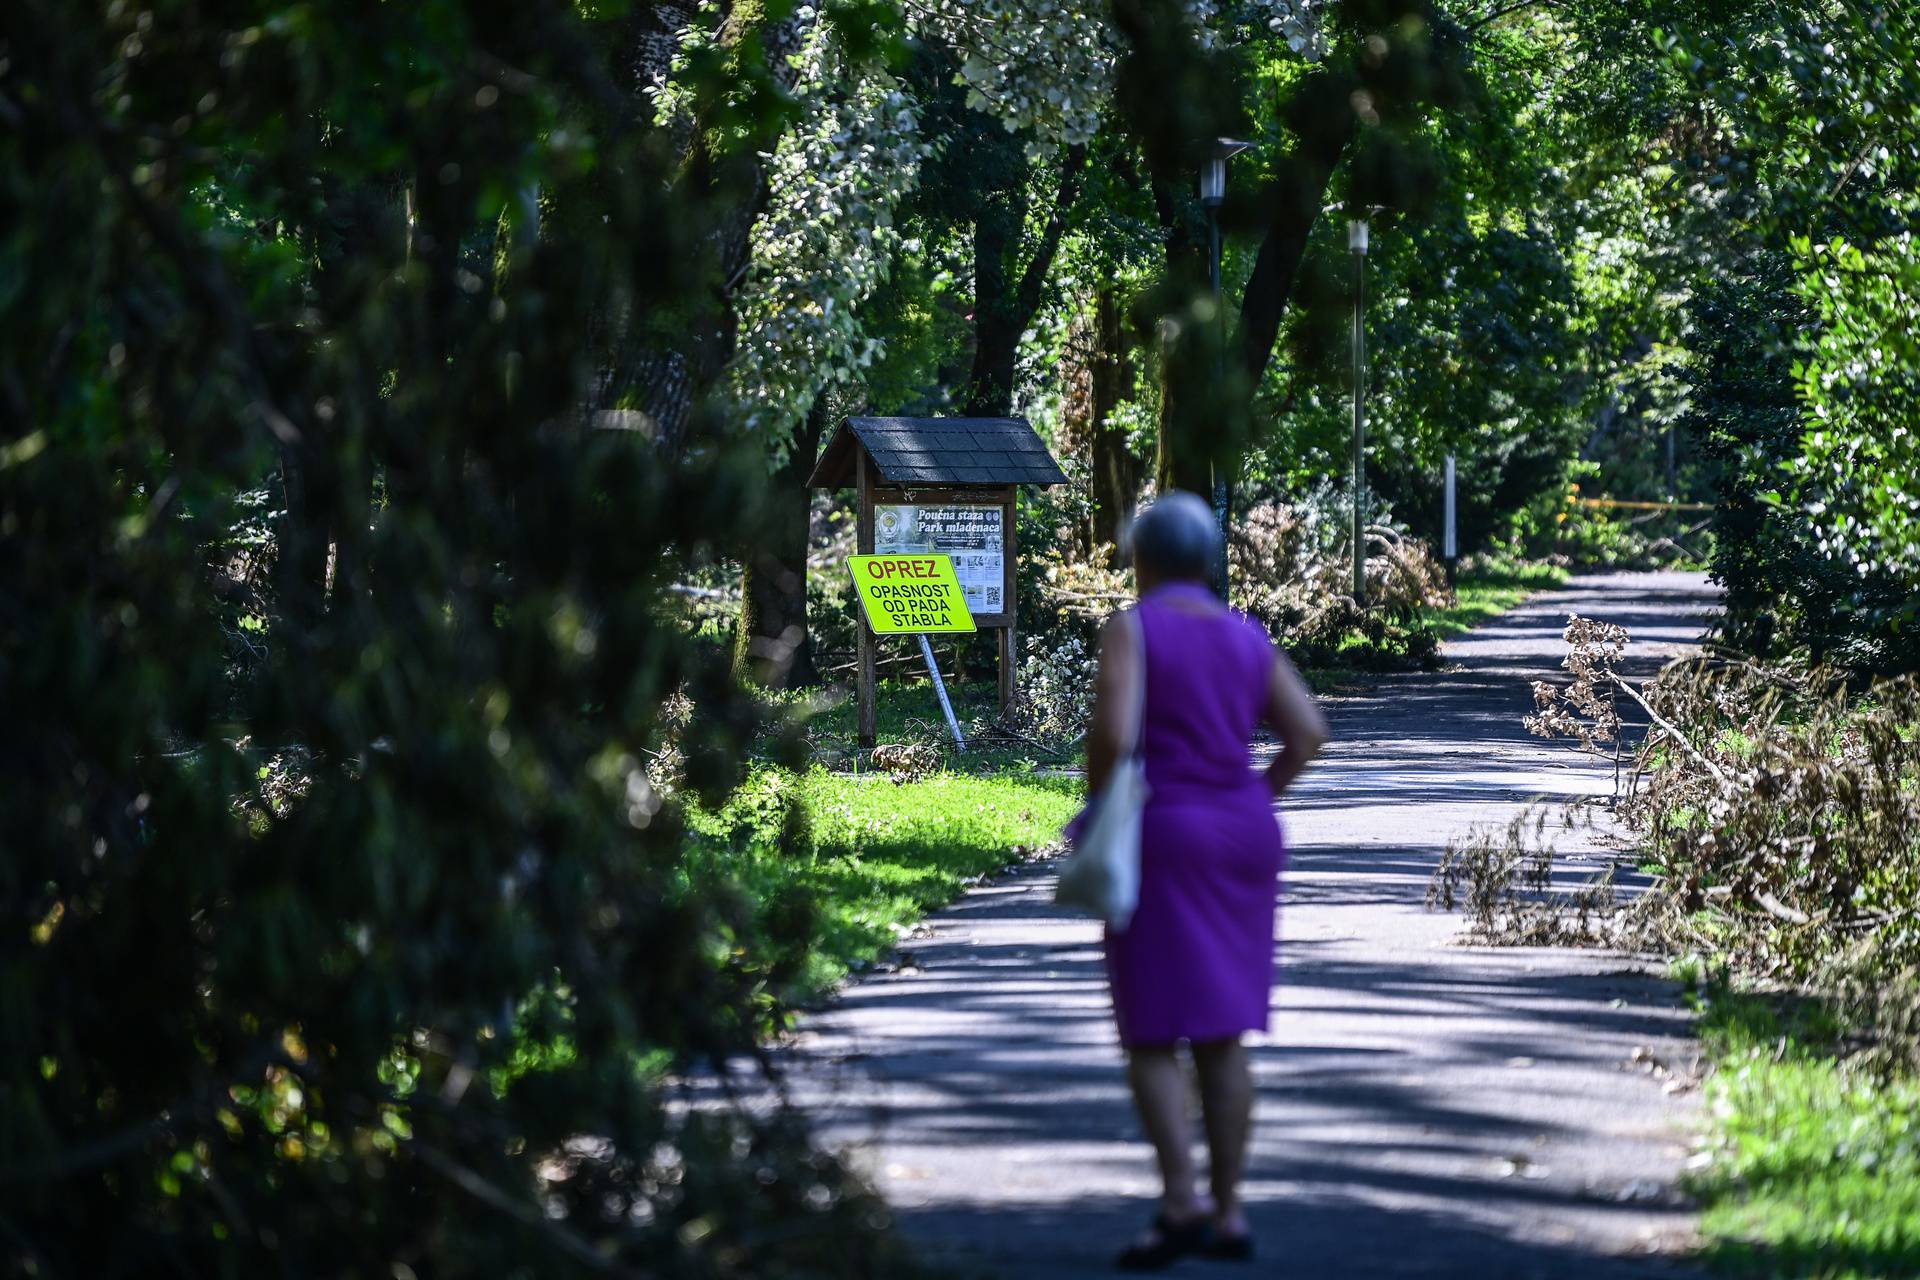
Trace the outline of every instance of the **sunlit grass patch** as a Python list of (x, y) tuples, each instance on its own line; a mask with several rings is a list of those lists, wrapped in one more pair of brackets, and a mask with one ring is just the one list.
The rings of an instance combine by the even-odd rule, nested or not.
[(1920, 1082), (1909, 1077), (1888, 1080), (1851, 1067), (1839, 1055), (1839, 1035), (1825, 1009), (1806, 1000), (1729, 992), (1722, 983), (1703, 996), (1700, 1033), (1716, 1066), (1707, 1088), (1712, 1128), (1709, 1163), (1690, 1185), (1703, 1202), (1702, 1230), (1710, 1263), (1728, 1275), (1843, 1280), (1905, 1280), (1920, 1274)]
[(764, 910), (804, 911), (808, 922), (799, 979), (787, 996), (790, 1001), (813, 999), (855, 967), (882, 954), (922, 915), (953, 900), (971, 884), (1053, 841), (1079, 805), (1078, 782), (1030, 776), (937, 775), (916, 782), (896, 783), (883, 776), (763, 770), (720, 812), (689, 815), (697, 839), (689, 854), (693, 874), (718, 876)]
[(1551, 565), (1502, 560), (1462, 574), (1456, 584), (1456, 603), (1444, 608), (1422, 610), (1423, 621), (1444, 640), (1461, 635), (1515, 607), (1534, 594), (1563, 585), (1568, 579), (1568, 571)]

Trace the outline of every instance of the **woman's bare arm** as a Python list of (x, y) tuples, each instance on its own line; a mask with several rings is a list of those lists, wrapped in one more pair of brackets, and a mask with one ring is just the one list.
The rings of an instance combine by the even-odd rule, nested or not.
[(1265, 773), (1269, 786), (1276, 798), (1284, 793), (1326, 742), (1329, 733), (1326, 721), (1294, 667), (1284, 654), (1276, 648), (1270, 676), (1265, 720), (1281, 739), (1282, 746)]
[(1104, 626), (1100, 638), (1099, 659), (1087, 740), (1087, 780), (1089, 796), (1098, 794), (1131, 744), (1130, 735), (1139, 675), (1137, 645), (1125, 629), (1138, 624), (1116, 613)]

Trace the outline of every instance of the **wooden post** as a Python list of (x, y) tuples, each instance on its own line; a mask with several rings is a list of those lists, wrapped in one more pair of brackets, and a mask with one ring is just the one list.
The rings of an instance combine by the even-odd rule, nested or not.
[[(1025, 422), (1013, 419), (850, 419), (839, 430), (812, 474), (811, 485), (837, 488), (851, 481), (856, 489), (856, 552), (865, 555), (876, 553), (878, 505), (985, 507), (1002, 512), (1003, 580), (997, 604), (973, 614), (980, 630), (997, 630), (998, 702), (1004, 711), (1018, 699), (1019, 653), (1017, 619), (1017, 504), (1019, 483), (1061, 483), (1064, 478), (1052, 464), (1037, 470), (1032, 457), (1040, 445)], [(877, 745), (879, 643), (862, 610), (856, 623), (856, 736), (862, 749)], [(990, 449), (1002, 436), (1010, 447), (1002, 453)], [(979, 465), (986, 455), (998, 460), (992, 465)], [(969, 549), (963, 543), (952, 549), (956, 555)], [(948, 426), (974, 428), (964, 435)], [(956, 677), (965, 674), (956, 659)]]
[[(877, 744), (877, 702), (876, 641), (863, 609), (856, 607), (856, 617), (858, 671), (856, 681), (857, 721), (857, 740), (860, 747), (871, 748)], [(874, 550), (874, 508), (871, 479), (864, 448), (856, 452), (856, 482), (858, 498), (856, 533), (856, 546), (859, 554), (872, 554)]]
[(998, 694), (999, 708), (1003, 714), (1009, 710), (1015, 697), (1018, 656), (1015, 616), (1018, 609), (1015, 596), (1017, 547), (1016, 537), (1017, 489), (1009, 485), (1005, 492), (1003, 526), (1004, 580), (1002, 601), (1009, 620), (999, 631), (998, 640), (999, 649)]
[(1016, 628), (1012, 623), (998, 629), (999, 668), (998, 677), (998, 696), (1000, 710), (1004, 713), (1010, 708), (1014, 697), (1017, 662)]

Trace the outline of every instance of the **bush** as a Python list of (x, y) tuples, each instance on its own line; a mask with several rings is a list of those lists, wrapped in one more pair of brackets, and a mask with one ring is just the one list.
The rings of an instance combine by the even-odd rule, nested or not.
[[(763, 464), (714, 431), (677, 458), (634, 432), (589, 428), (612, 316), (682, 327), (715, 310), (712, 232), (726, 195), (687, 200), (670, 146), (642, 120), (601, 115), (603, 27), (571, 5), (477, 16), (462, 4), (77, 7), (30, 0), (6, 36), (0, 422), (0, 849), (0, 1269), (12, 1275), (568, 1277), (611, 1271), (706, 1278), (896, 1273), (883, 1207), (780, 1106), (688, 1106), (675, 1080), (756, 1051), (769, 979), (738, 956), (790, 956), (815, 937), (804, 899), (768, 910), (692, 859), (678, 807), (649, 774), (666, 698), (684, 689), (692, 707), (674, 779), (709, 797), (731, 785), (761, 713), (732, 683), (722, 647), (692, 643), (663, 598), (758, 518)], [(727, 87), (727, 136), (750, 151), (785, 110), (776, 91), (744, 76)], [(783, 841), (803, 834), (775, 801), (762, 820)], [(260, 491), (276, 494), (267, 558)], [(528, 234), (526, 192), (539, 193), (539, 235)], [(235, 635), (248, 638), (245, 678), (233, 673)]]
[(1452, 598), (1442, 565), (1426, 545), (1383, 520), (1368, 525), (1367, 604), (1362, 608), (1352, 597), (1350, 509), (1325, 486), (1297, 504), (1263, 502), (1240, 510), (1230, 534), (1229, 559), (1236, 605), (1258, 621), (1303, 665), (1428, 666), (1437, 658), (1438, 638), (1421, 619), (1421, 610), (1448, 604)]
[[(1741, 650), (1771, 661), (1802, 653), (1815, 660), (1882, 675), (1920, 669), (1920, 630), (1896, 624), (1911, 611), (1917, 584), (1873, 555), (1855, 563), (1839, 546), (1856, 547), (1867, 526), (1850, 517), (1846, 535), (1833, 539), (1837, 515), (1816, 504), (1811, 493), (1799, 501), (1783, 500), (1782, 490), (1796, 472), (1812, 480), (1831, 472), (1834, 450), (1849, 438), (1846, 432), (1821, 433), (1819, 448), (1808, 453), (1808, 431), (1819, 423), (1798, 393), (1800, 380), (1816, 365), (1800, 351), (1807, 337), (1819, 331), (1792, 256), (1780, 250), (1745, 255), (1734, 270), (1705, 285), (1693, 300), (1697, 373), (1687, 424), (1718, 471), (1712, 573), (1725, 587), (1726, 639)], [(1877, 449), (1864, 449), (1862, 488), (1903, 503), (1911, 493), (1910, 475), (1873, 473)], [(1847, 509), (1884, 501), (1870, 495), (1863, 504), (1847, 499)]]
[(1041, 634), (1071, 639), (1090, 651), (1096, 648), (1100, 628), (1112, 613), (1131, 604), (1135, 598), (1132, 569), (1111, 567), (1116, 558), (1112, 546), (1096, 544), (1086, 556), (1079, 555), (1068, 544), (1053, 555), (1035, 559), (1030, 579), (1024, 580), (1020, 589), (1032, 599), (1023, 598), (1022, 613), (1035, 619)]
[(1715, 658), (1687, 660), (1670, 666), (1643, 689), (1618, 675), (1617, 664), (1628, 638), (1622, 628), (1575, 617), (1568, 624), (1570, 686), (1536, 685), (1539, 709), (1527, 725), (1542, 736), (1571, 736), (1590, 749), (1618, 751), (1624, 729), (1620, 698), (1639, 705), (1651, 724), (1625, 779), (1624, 814), (1646, 833), (1662, 870), (1656, 889), (1634, 908), (1643, 935), (1672, 950), (1711, 953), (1750, 975), (1807, 985), (1838, 1000), (1879, 1056), (1920, 1066), (1920, 809), (1920, 681), (1907, 677), (1872, 682), (1863, 691), (1830, 670), (1799, 671)]
[(1575, 461), (1567, 481), (1534, 499), (1513, 515), (1510, 543), (1513, 554), (1564, 567), (1627, 569), (1670, 568), (1704, 564), (1714, 543), (1704, 527), (1708, 523), (1696, 514), (1679, 511), (1645, 511), (1589, 505), (1581, 499), (1607, 496), (1597, 488), (1602, 469), (1594, 463)]
[(1027, 640), (1027, 654), (1019, 669), (1018, 696), (1007, 717), (1012, 727), (1059, 748), (1076, 742), (1086, 734), (1092, 707), (1098, 657), (1077, 636), (1054, 642)]

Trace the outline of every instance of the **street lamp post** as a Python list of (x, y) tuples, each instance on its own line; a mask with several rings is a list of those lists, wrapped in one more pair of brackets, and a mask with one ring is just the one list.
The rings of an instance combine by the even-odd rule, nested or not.
[(1352, 492), (1353, 596), (1356, 604), (1364, 605), (1366, 596), (1365, 491), (1364, 453), (1365, 447), (1365, 413), (1364, 400), (1365, 378), (1364, 280), (1369, 234), (1369, 220), (1364, 216), (1349, 221), (1349, 248), (1354, 262), (1352, 347), (1353, 361), (1352, 415)]
[[(1222, 250), (1218, 211), (1225, 198), (1227, 161), (1252, 144), (1220, 136), (1212, 140), (1204, 155), (1200, 172), (1199, 197), (1207, 213), (1209, 240), (1209, 276), (1217, 323), (1224, 325), (1224, 308), (1222, 296)], [(1212, 503), (1221, 534), (1215, 569), (1215, 575), (1222, 600), (1228, 599), (1228, 561), (1227, 538), (1230, 499), (1228, 477), (1224, 468), (1216, 461), (1212, 477)], [(1216, 379), (1224, 378), (1224, 343), (1220, 343), (1216, 360)]]

